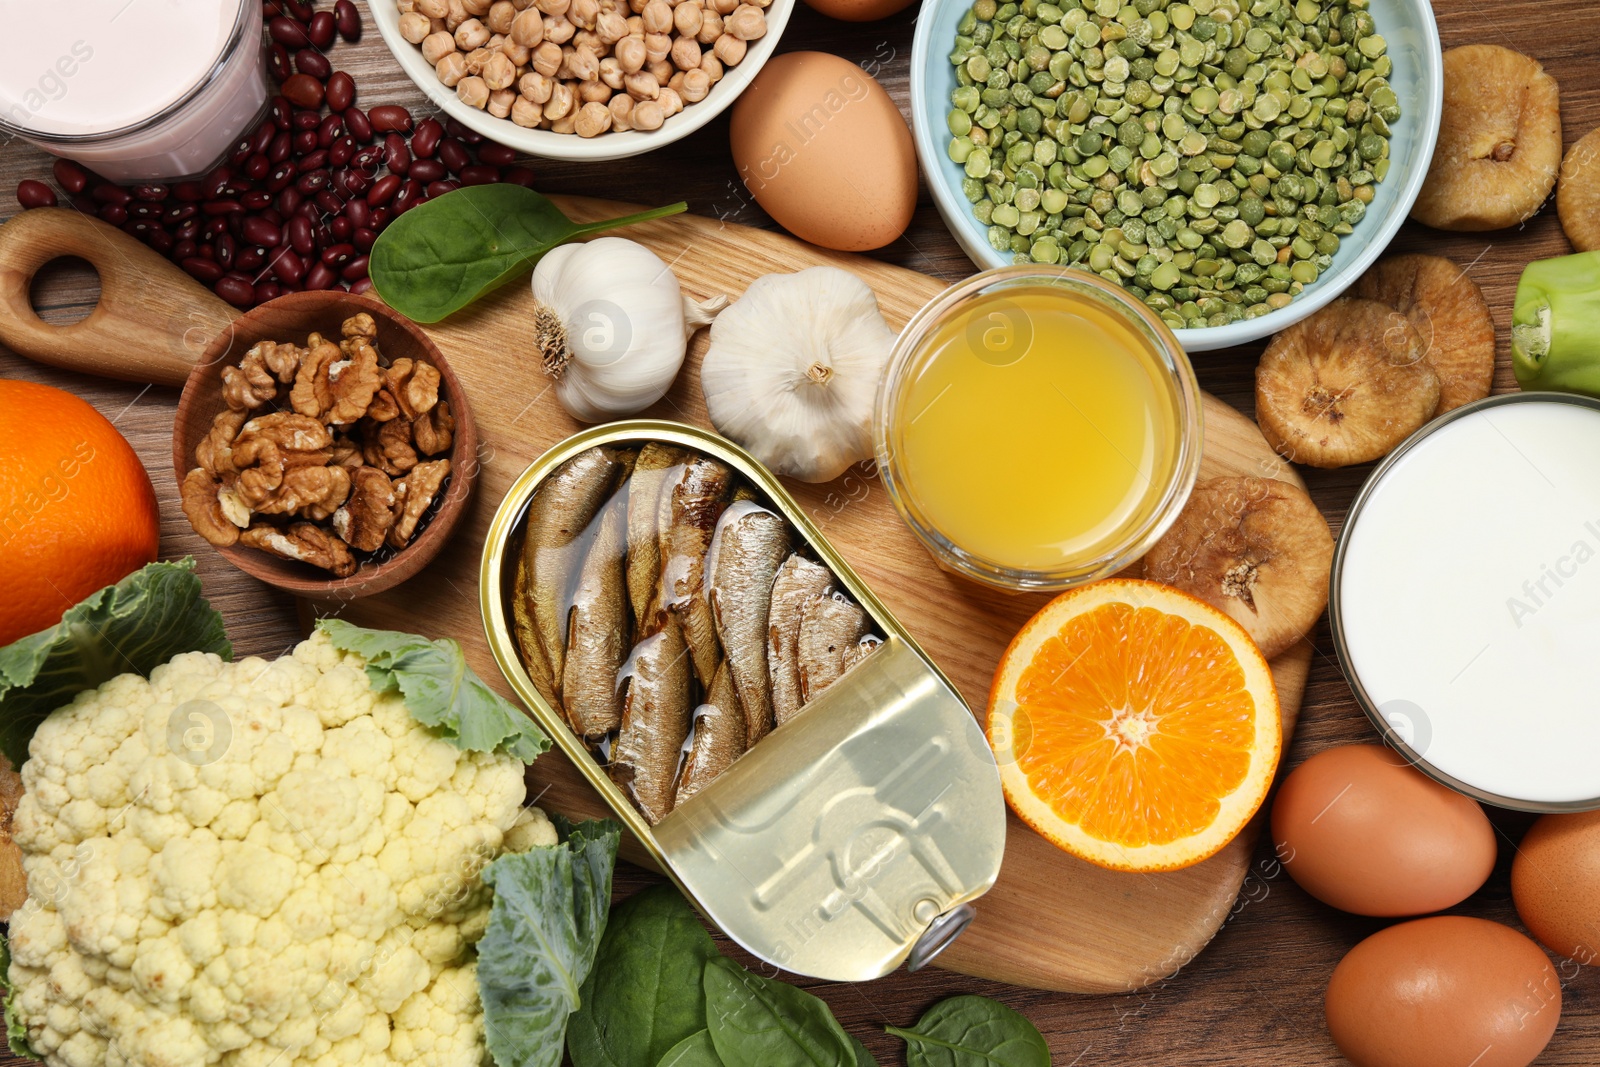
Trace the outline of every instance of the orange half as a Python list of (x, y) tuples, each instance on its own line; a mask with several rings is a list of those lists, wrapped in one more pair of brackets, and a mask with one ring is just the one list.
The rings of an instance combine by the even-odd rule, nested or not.
[(1246, 631), (1225, 614), (1192, 596), (1150, 581), (1111, 579), (1058, 596), (1025, 625), (1002, 657), (991, 692), (987, 728), (1008, 803), (1020, 818), (1060, 848), (1102, 867), (1132, 871), (1161, 871), (1191, 866), (1217, 853), (1243, 829), (1263, 802), (1279, 762), (1282, 740), (1278, 700), (1268, 664)]

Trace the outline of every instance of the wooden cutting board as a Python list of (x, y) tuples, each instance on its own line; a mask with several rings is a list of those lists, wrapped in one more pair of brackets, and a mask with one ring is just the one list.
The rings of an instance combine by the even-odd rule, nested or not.
[[(1248, 868), (1261, 819), (1209, 862), (1164, 875), (1109, 872), (1067, 856), (1012, 817), (1002, 878), (978, 904), (978, 919), (937, 963), (960, 972), (1027, 986), (1074, 992), (1122, 992), (1171, 976), (1203, 948), (1230, 914)], [(213, 334), (231, 322), (235, 312), (177, 268), (120, 232), (66, 210), (29, 211), (0, 227), (0, 339), (14, 350), (42, 362), (124, 379), (179, 386)], [(494, 684), (501, 680), (483, 637), (475, 585), (486, 526), (510, 483), (539, 454), (581, 427), (562, 410), (531, 346), (532, 306), (526, 283), (515, 283), (429, 331), (465, 385), (483, 438), (478, 490), (454, 540), (427, 570), (396, 590), (350, 603), (309, 605), (314, 613), (336, 613), (359, 624), (452, 636), (464, 644), (473, 667)], [(822, 530), (978, 710), (983, 708), (997, 661), (1014, 633), (1049, 598), (993, 592), (940, 570), (900, 520), (879, 481), (856, 470), (829, 484), (786, 483)], [(669, 262), (688, 295), (738, 297), (756, 276), (827, 264), (849, 269), (871, 284), (888, 323), (895, 329), (946, 285), (936, 279), (856, 255), (825, 251), (780, 234), (679, 215), (625, 231)], [(1253, 422), (1207, 395), (1202, 477), (1244, 473), (1304, 483), (1266, 444)], [(40, 322), (28, 303), (29, 282), (40, 265), (65, 254), (86, 258), (102, 276), (101, 305), (84, 321), (61, 329)], [(605, 815), (604, 804), (559, 752), (551, 752), (529, 772), (541, 804), (579, 818)], [(702, 330), (672, 392), (646, 415), (710, 426), (699, 385), (699, 362), (708, 341)], [(1312, 648), (1304, 642), (1273, 662), (1288, 746), (1303, 694)], [(582, 221), (624, 214), (633, 207), (591, 199), (557, 198), (569, 217)]]

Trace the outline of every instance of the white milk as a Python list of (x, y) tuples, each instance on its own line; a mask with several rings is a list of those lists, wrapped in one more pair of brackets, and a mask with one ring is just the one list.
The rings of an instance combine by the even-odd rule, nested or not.
[[(0, 0), (0, 120), (47, 150), (79, 160), (114, 180), (168, 179), (195, 175), (216, 162), (238, 138), (266, 102), (258, 2), (245, 0)], [(149, 122), (202, 86), (194, 98), (158, 123)], [(235, 37), (243, 2), (247, 26)], [(142, 126), (135, 132), (104, 136)]]
[(1423, 437), (1386, 472), (1348, 528), (1338, 592), (1347, 666), (1383, 715), (1424, 762), (1469, 786), (1508, 799), (1546, 805), (1600, 799), (1600, 410), (1541, 397), (1476, 410)]

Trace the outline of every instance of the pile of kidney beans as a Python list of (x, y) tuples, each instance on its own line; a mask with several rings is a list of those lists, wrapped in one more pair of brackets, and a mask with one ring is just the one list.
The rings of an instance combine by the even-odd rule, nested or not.
[[(507, 182), (531, 187), (533, 171), (514, 164), (516, 154), (449, 119), (416, 121), (403, 106), (356, 107), (356, 82), (347, 72), (334, 70), (326, 53), (338, 36), (351, 43), (361, 36), (361, 18), (352, 0), (338, 0), (331, 10), (315, 11), (315, 0), (266, 0), (263, 5), (270, 40), (269, 66), (279, 88), (267, 116), (218, 167), (195, 181), (127, 187), (111, 183), (70, 160), (56, 160), (52, 173), (73, 207), (123, 229), (172, 261), (233, 305), (247, 309), (290, 291), (342, 289), (360, 293), (369, 288), (368, 255), (383, 227), (410, 208), (461, 186)], [(57, 194), (47, 183), (30, 179), (19, 183), (16, 196), (23, 209), (57, 205)]]

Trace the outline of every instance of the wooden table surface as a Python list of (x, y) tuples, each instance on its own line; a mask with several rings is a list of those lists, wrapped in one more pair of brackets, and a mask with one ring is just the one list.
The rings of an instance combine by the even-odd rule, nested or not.
[[(1048, 1039), (1056, 1067), (1104, 1065), (1315, 1065), (1344, 1063), (1325, 1031), (1321, 1003), (1328, 975), (1346, 950), (1385, 923), (1336, 913), (1307, 896), (1275, 864), (1266, 840), (1233, 915), (1213, 943), (1194, 963), (1134, 994), (1088, 997), (1020, 990), (933, 970), (856, 985), (813, 985), (883, 1064), (903, 1063), (899, 1042), (881, 1033), (884, 1024), (908, 1025), (936, 1000), (963, 992), (998, 997), (1031, 1018)], [(41, 380), (72, 390), (99, 407), (131, 441), (150, 470), (162, 505), (162, 558), (194, 554), (208, 595), (225, 615), (238, 654), (276, 655), (299, 637), (292, 602), (229, 567), (186, 526), (168, 463), (176, 391), (120, 384), (37, 367), (0, 348), (0, 376)], [(1445, 48), (1486, 41), (1537, 56), (1560, 83), (1567, 144), (1600, 124), (1600, 5), (1582, 0), (1434, 0)], [(646, 157), (591, 165), (534, 163), (540, 189), (652, 203), (686, 198), (692, 212), (755, 226), (774, 226), (743, 189), (729, 157), (726, 114), (695, 135)], [(1496, 392), (1516, 388), (1509, 364), (1509, 321), (1516, 279), (1526, 261), (1569, 252), (1551, 205), (1519, 230), (1449, 236), (1408, 223), (1395, 247), (1447, 255), (1466, 267), (1487, 295), (1500, 334)], [(843, 55), (873, 72), (909, 118), (908, 69), (915, 8), (874, 25), (831, 22), (801, 5), (778, 50), (816, 49)], [(1314, 636), (1317, 650), (1297, 735), (1285, 759), (1286, 768), (1331, 745), (1375, 738), (1338, 671), (1325, 621)], [(1600, 977), (1561, 963), (1564, 1003), (1562, 1023), (1538, 1065), (1589, 1065), (1600, 1062)], [(954, 282), (973, 269), (942, 224), (925, 191), (906, 236), (876, 255)], [(366, 13), (366, 34), (361, 44), (334, 49), (334, 66), (356, 74), (364, 105), (395, 101), (422, 110), (424, 98), (394, 64)], [(92, 271), (60, 263), (40, 275), (34, 303), (49, 321), (71, 321), (88, 313), (97, 292)], [(1518, 925), (1509, 892), (1509, 860), (1529, 818), (1491, 811), (1502, 840), (1500, 865), (1486, 886), (1455, 911)], [(1197, 356), (1201, 385), (1250, 414), (1257, 346)], [(0, 219), (17, 212), (14, 190), (19, 179), (48, 175), (48, 159), (28, 145), (0, 146)], [(1305, 471), (1312, 493), (1336, 530), (1369, 467), (1331, 472)], [(619, 891), (630, 892), (655, 876), (625, 864), (617, 870)]]

